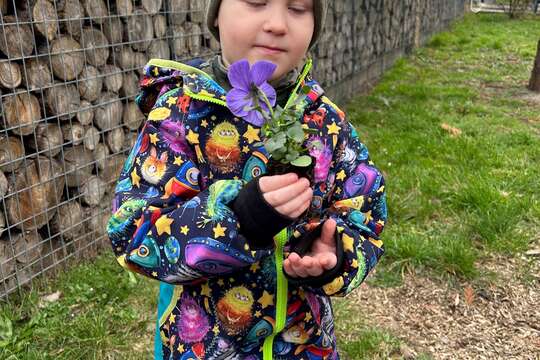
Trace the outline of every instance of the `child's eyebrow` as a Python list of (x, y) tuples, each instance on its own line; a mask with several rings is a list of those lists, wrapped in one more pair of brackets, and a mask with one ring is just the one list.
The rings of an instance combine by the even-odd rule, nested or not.
[(290, 5), (292, 3), (300, 3), (304, 5), (311, 7), (309, 8), (313, 7), (313, 0), (288, 0), (288, 4)]

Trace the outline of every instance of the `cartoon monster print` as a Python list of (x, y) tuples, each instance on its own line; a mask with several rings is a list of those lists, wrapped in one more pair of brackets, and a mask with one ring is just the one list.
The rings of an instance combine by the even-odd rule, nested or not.
[(158, 157), (156, 148), (152, 146), (150, 152), (149, 156), (146, 158), (141, 167), (141, 172), (143, 177), (147, 182), (151, 184), (156, 185), (162, 180), (166, 173), (167, 167), (168, 153), (164, 152)]
[(111, 217), (107, 225), (107, 230), (113, 239), (122, 236), (123, 234), (131, 223), (129, 220), (133, 218), (137, 212), (147, 204), (146, 200), (140, 199), (130, 199), (125, 201), (122, 205)]
[(240, 190), (242, 185), (242, 181), (226, 180), (219, 180), (212, 184), (208, 189), (209, 194), (206, 203), (206, 209), (205, 214), (201, 214), (202, 218), (197, 224), (201, 228), (210, 222), (214, 222), (221, 221), (227, 217), (231, 217), (232, 212), (226, 204), (227, 204), (235, 198)]
[(216, 307), (218, 317), (226, 331), (230, 335), (237, 335), (246, 329), (247, 329), (252, 320), (252, 309), (254, 302), (253, 296), (250, 290), (243, 286), (238, 286), (230, 289), (225, 294), (218, 302)]
[(208, 316), (202, 307), (190, 296), (184, 293), (182, 296), (179, 307), (179, 314), (176, 318), (176, 323), (179, 338), (186, 343), (194, 343), (202, 341), (207, 333), (210, 329), (210, 326)]
[(314, 181), (317, 183), (325, 181), (328, 175), (332, 159), (332, 151), (329, 145), (318, 136), (311, 136), (308, 140), (306, 144), (310, 155), (316, 159), (316, 162), (314, 170)]
[(171, 120), (167, 120), (162, 123), (160, 127), (160, 131), (162, 138), (164, 142), (174, 153), (179, 154), (184, 154), (188, 156), (188, 157), (192, 157), (192, 152), (186, 140), (186, 133), (184, 124), (182, 122)]
[(211, 132), (205, 146), (206, 153), (210, 164), (213, 171), (223, 172), (224, 174), (233, 172), (238, 165), (241, 154), (239, 143), (240, 136), (238, 131), (234, 125), (226, 121), (217, 125)]
[(304, 117), (303, 121), (305, 124), (309, 124), (310, 122), (316, 125), (319, 129), (322, 128), (325, 119), (327, 114), (327, 110), (323, 107), (320, 107), (314, 111), (312, 111), (308, 114), (304, 115)]

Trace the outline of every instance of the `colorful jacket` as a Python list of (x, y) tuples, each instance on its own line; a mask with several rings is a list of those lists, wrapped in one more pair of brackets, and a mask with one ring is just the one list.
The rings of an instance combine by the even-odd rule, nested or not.
[[(330, 296), (344, 296), (359, 286), (383, 254), (383, 245), (379, 237), (387, 217), (384, 180), (381, 174), (369, 159), (368, 152), (342, 111), (327, 98), (319, 84), (310, 77), (311, 62), (307, 63), (297, 82), (297, 90), (307, 84), (311, 89), (305, 101), (304, 126), (319, 131), (306, 139), (306, 145), (317, 160), (314, 171), (314, 195), (309, 214), (285, 229), (275, 239), (275, 247), (259, 249), (251, 248), (242, 234), (239, 222), (229, 205), (248, 181), (265, 173), (268, 154), (261, 144), (262, 137), (260, 129), (232, 115), (225, 105), (225, 91), (201, 69), (168, 60), (152, 60), (146, 66), (137, 101), (147, 119), (124, 165), (115, 190), (113, 213), (108, 224), (108, 232), (115, 255), (123, 267), (161, 282), (156, 342), (156, 358), (180, 360), (187, 359), (338, 359)], [(310, 219), (333, 217), (337, 222), (340, 265), (331, 280), (319, 286), (287, 281), (282, 268), (283, 258), (292, 245), (308, 232)], [(324, 147), (309, 147), (313, 140), (320, 140)]]

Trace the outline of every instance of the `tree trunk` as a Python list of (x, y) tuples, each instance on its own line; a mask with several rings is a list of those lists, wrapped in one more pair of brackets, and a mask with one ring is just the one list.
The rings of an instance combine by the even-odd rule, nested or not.
[(130, 71), (128, 72), (124, 72), (123, 75), (123, 83), (122, 87), (120, 91), (120, 95), (123, 97), (130, 97), (134, 96), (138, 93), (139, 89), (139, 78), (134, 72)]
[(47, 89), (45, 93), (45, 101), (52, 114), (58, 116), (62, 120), (67, 120), (73, 118), (79, 110), (80, 106), (80, 98), (79, 93), (73, 84), (68, 85), (62, 84), (57, 84), (59, 85)]
[(112, 91), (110, 92), (118, 93), (122, 86), (123, 81), (123, 77), (122, 70), (116, 66), (108, 64), (103, 66), (101, 72), (104, 77), (104, 84), (105, 90)]
[(102, 24), (106, 19), (107, 14), (108, 16), (108, 10), (104, 0), (83, 0), (83, 5), (87, 15), (91, 18), (92, 21), (98, 24)]
[(103, 25), (103, 32), (106, 37), (111, 45), (122, 43), (123, 39), (123, 26), (122, 21), (118, 18), (108, 18)]
[(22, 162), (24, 155), (24, 147), (21, 141), (16, 137), (1, 135), (0, 138), (0, 170), (4, 172), (11, 172), (19, 168)]
[(116, 128), (106, 134), (106, 141), (109, 148), (113, 154), (116, 154), (120, 152), (124, 149), (124, 132), (122, 128)]
[(142, 10), (138, 9), (133, 12), (133, 15), (128, 18), (127, 24), (127, 28), (128, 40), (133, 43), (131, 45), (134, 50), (141, 51), (145, 51), (148, 47), (152, 41), (154, 36), (153, 25), (152, 17)]
[(40, 105), (38, 99), (33, 95), (27, 92), (24, 92), (10, 95), (5, 98), (3, 103), (6, 126), (9, 129), (14, 133), (18, 135), (28, 135), (32, 133), (36, 125), (37, 121), (41, 118)]
[(95, 127), (91, 126), (86, 129), (83, 142), (85, 147), (86, 148), (91, 151), (95, 150), (100, 139), (100, 133)]
[(103, 84), (103, 79), (99, 71), (96, 67), (89, 65), (84, 68), (81, 73), (79, 84), (79, 92), (82, 98), (91, 102), (97, 100), (100, 96)]
[(80, 36), (84, 21), (83, 19), (85, 16), (84, 9), (79, 0), (65, 0), (64, 6), (60, 13), (60, 18), (64, 20), (61, 27), (62, 27), (64, 31), (73, 36), (78, 37)]
[(58, 24), (56, 10), (53, 4), (47, 0), (37, 0), (34, 5), (32, 12), (33, 19), (35, 23), (34, 25), (38, 32), (50, 41), (54, 39), (57, 34), (58, 30)]
[(81, 188), (82, 199), (84, 203), (91, 206), (95, 206), (99, 205), (106, 191), (106, 185), (102, 179), (97, 176), (91, 176), (85, 183)]
[(42, 238), (36, 230), (15, 234), (11, 237), (11, 241), (13, 244), (15, 252), (15, 255), (17, 262), (27, 265), (38, 259), (42, 251)]
[(48, 62), (42, 59), (37, 58), (35, 59), (31, 59), (26, 62), (26, 73), (22, 75), (24, 75), (26, 84), (29, 90), (34, 90), (43, 88), (51, 86), (53, 83), (53, 77)]
[(19, 24), (15, 16), (7, 15), (9, 16), (4, 16), (0, 25), (0, 51), (5, 54), (9, 58), (28, 56), (33, 52), (34, 46), (34, 40), (30, 26), (25, 24)]
[(139, 129), (139, 127), (145, 118), (138, 106), (135, 102), (128, 102), (124, 107), (123, 118), (123, 122), (126, 127), (130, 130), (135, 131)]
[(70, 241), (80, 236), (83, 232), (83, 213), (81, 205), (75, 201), (67, 203), (60, 206), (57, 213), (51, 222), (51, 226), (54, 231), (62, 234), (64, 239)]
[(8, 60), (4, 60), (0, 62), (0, 85), (5, 88), (9, 89), (13, 89), (19, 86), (22, 82), (22, 78), (19, 64), (15, 62)]
[(109, 130), (119, 125), (122, 119), (123, 105), (116, 94), (104, 92), (102, 94), (97, 102), (98, 106), (95, 111), (95, 115), (94, 120), (95, 124), (99, 129), (104, 130)]
[(86, 100), (82, 100), (80, 104), (80, 109), (77, 114), (76, 117), (80, 124), (84, 126), (86, 126), (91, 125), (94, 118), (94, 111), (90, 102)]
[(63, 124), (62, 127), (61, 126), (63, 138), (66, 144), (70, 144), (74, 146), (81, 144), (84, 138), (85, 130), (83, 126), (79, 122), (74, 121)]
[(106, 36), (100, 31), (97, 29), (88, 27), (83, 29), (80, 40), (81, 44), (84, 49), (87, 61), (98, 68), (106, 64), (108, 58), (110, 53), (109, 48), (109, 42)]
[(63, 139), (62, 132), (60, 128), (57, 124), (53, 123), (40, 123), (36, 128), (35, 134), (35, 138), (28, 141), (29, 147), (35, 151), (43, 152), (44, 155), (51, 158), (57, 155), (61, 150), (63, 143)]
[(72, 80), (76, 78), (83, 69), (84, 63), (84, 55), (81, 46), (78, 42), (67, 36), (62, 36), (52, 42), (51, 50), (52, 58), (52, 64), (54, 75), (63, 80)]
[(107, 165), (107, 159), (110, 153), (109, 148), (103, 143), (98, 143), (93, 151), (92, 155), (94, 160), (96, 164), (97, 172), (99, 174), (103, 172)]
[(66, 172), (66, 182), (69, 187), (74, 187), (81, 186), (89, 179), (92, 174), (93, 160), (92, 152), (80, 145), (64, 149), (64, 160)]
[(532, 91), (539, 92), (540, 94), (540, 39), (538, 42), (537, 52), (529, 84), (529, 89)]

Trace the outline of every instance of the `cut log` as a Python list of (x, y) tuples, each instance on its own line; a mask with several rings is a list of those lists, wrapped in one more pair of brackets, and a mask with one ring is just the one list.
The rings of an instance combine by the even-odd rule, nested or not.
[(139, 8), (133, 12), (133, 15), (128, 18), (127, 25), (127, 29), (128, 41), (130, 42), (133, 49), (139, 51), (145, 51), (148, 47), (152, 41), (154, 36), (153, 31), (153, 26), (152, 17)]
[(202, 33), (201, 26), (198, 24), (190, 22), (186, 22), (183, 26), (184, 32), (187, 36), (187, 40), (186, 44), (189, 50), (190, 55), (195, 56), (199, 55), (201, 53), (202, 41)]
[(125, 133), (124, 138), (124, 149), (132, 149), (135, 145), (138, 138), (138, 133), (136, 132), (131, 132), (129, 131)]
[(86, 57), (88, 63), (97, 67), (105, 65), (109, 56), (110, 52), (109, 47), (109, 42), (104, 34), (100, 31), (94, 28), (87, 27), (82, 30), (80, 41), (85, 53)]
[(106, 190), (106, 185), (100, 177), (96, 176), (91, 176), (88, 180), (81, 188), (81, 193), (83, 202), (88, 205), (93, 206), (99, 205), (105, 194)]
[(165, 16), (161, 15), (156, 15), (153, 17), (154, 29), (154, 34), (157, 39), (162, 38), (166, 35), (167, 29), (167, 21)]
[(111, 91), (117, 94), (122, 86), (123, 80), (123, 75), (121, 69), (114, 65), (104, 65), (102, 68), (102, 73), (104, 80), (105, 90)]
[(112, 57), (114, 64), (127, 71), (132, 70), (133, 66), (133, 55), (134, 53), (130, 46), (118, 46), (113, 48), (113, 53)]
[(6, 211), (10, 225), (14, 225), (23, 231), (27, 231), (42, 227), (51, 219), (60, 200), (64, 189), (64, 179), (62, 166), (57, 161), (40, 156), (33, 159), (27, 159), (25, 167), (19, 169), (10, 186), (10, 192), (13, 194), (8, 197), (6, 204)]
[(8, 0), (0, 0), (0, 12), (2, 15), (6, 15), (8, 8)]
[(157, 14), (160, 10), (162, 6), (162, 0), (141, 0), (142, 5), (146, 12), (150, 14)]
[(119, 125), (121, 123), (123, 110), (123, 105), (118, 96), (112, 93), (102, 93), (97, 103), (99, 106), (96, 108), (95, 113), (94, 122), (97, 127), (102, 130), (108, 130)]
[(106, 142), (109, 148), (113, 154), (116, 154), (121, 152), (124, 148), (124, 132), (122, 128), (116, 128), (107, 133), (106, 138)]
[(169, 0), (169, 25), (179, 25), (183, 24), (186, 20), (189, 12), (189, 0)]
[(109, 157), (110, 152), (108, 147), (103, 143), (98, 143), (92, 154), (96, 165), (97, 173), (101, 174), (106, 167), (107, 158)]
[(99, 130), (92, 126), (89, 126), (85, 131), (83, 143), (84, 143), (85, 148), (91, 151), (95, 150), (96, 147), (100, 140), (100, 134)]
[(190, 16), (190, 21), (194, 23), (200, 23), (198, 24), (204, 23), (206, 14), (206, 8), (208, 1), (209, 0), (199, 0), (195, 1), (190, 1), (190, 8), (189, 12)]
[(94, 110), (91, 103), (85, 100), (82, 100), (80, 104), (80, 109), (77, 113), (76, 117), (80, 124), (84, 126), (88, 126), (88, 125), (92, 124), (94, 117)]
[(0, 61), (0, 85), (5, 88), (9, 89), (13, 89), (19, 86), (22, 82), (22, 78), (19, 64), (15, 62), (7, 60)]
[(50, 68), (49, 62), (41, 58), (34, 58), (26, 61), (26, 73), (22, 75), (24, 75), (26, 85), (29, 90), (34, 90), (48, 87), (53, 84), (53, 77)]
[(537, 47), (537, 51), (530, 80), (529, 83), (529, 90), (537, 92), (540, 92), (540, 41), (539, 39)]
[(135, 70), (142, 76), (144, 73), (144, 67), (147, 63), (149, 59), (148, 59), (146, 54), (144, 53), (138, 52), (134, 52), (133, 55), (133, 68), (130, 70)]
[(78, 42), (67, 36), (61, 36), (52, 42), (51, 53), (53, 54), (51, 59), (54, 75), (63, 80), (73, 80), (80, 74), (83, 69), (84, 63), (84, 55), (81, 46)]
[(32, 133), (36, 125), (36, 123), (41, 117), (40, 105), (38, 99), (33, 95), (21, 88), (22, 92), (11, 94), (5, 97), (4, 96), (3, 107), (7, 129), (11, 130), (14, 134), (21, 135), (27, 135)]
[(80, 106), (80, 97), (75, 85), (57, 84), (59, 85), (47, 89), (45, 93), (45, 100), (48, 107), (52, 114), (58, 116), (62, 120), (66, 120), (75, 116), (79, 110)]
[(85, 135), (85, 130), (83, 126), (79, 123), (75, 121), (70, 122), (72, 123), (67, 123), (63, 124), (61, 128), (63, 137), (65, 144), (78, 145), (82, 143)]
[(57, 155), (61, 151), (63, 143), (63, 137), (62, 132), (60, 128), (57, 124), (51, 123), (41, 123), (36, 127), (35, 132), (35, 138), (28, 141), (29, 147), (34, 150), (39, 152), (43, 152), (43, 155), (51, 158)]
[(172, 26), (172, 32), (174, 36), (172, 43), (172, 49), (174, 57), (178, 58), (182, 58), (188, 55), (189, 51), (187, 46), (187, 42), (188, 34), (186, 34), (183, 26), (177, 25)]
[(73, 187), (82, 186), (91, 176), (93, 165), (93, 159), (92, 152), (84, 148), (84, 146), (76, 146), (64, 149), (64, 160), (66, 171), (66, 183), (68, 187)]
[(23, 145), (19, 138), (4, 135), (0, 135), (0, 170), (4, 172), (11, 172), (19, 168), (23, 160), (25, 154)]
[(53, 4), (48, 0), (37, 0), (33, 7), (32, 13), (34, 24), (35, 29), (43, 36), (49, 41), (53, 40), (56, 36), (58, 32), (58, 24), (56, 10)]
[(31, 231), (27, 231), (23, 233), (12, 234), (11, 241), (14, 247), (16, 260), (19, 263), (23, 264), (28, 265), (39, 259), (42, 252), (43, 240), (39, 234), (35, 229)]
[[(9, 239), (7, 240), (0, 240), (0, 281), (4, 281), (12, 276), (15, 272), (15, 265), (16, 261), (13, 253), (13, 249)], [(0, 293), (4, 293), (4, 285), (0, 285)]]
[(92, 207), (87, 210), (87, 216), (90, 220), (88, 225), (89, 227), (88, 231), (92, 238), (98, 240), (98, 238), (103, 237), (106, 233), (108, 222), (110, 217), (110, 213), (107, 209), (103, 209), (103, 203), (107, 203), (110, 209), (110, 203), (108, 202), (102, 201), (99, 207)]
[(98, 174), (107, 185), (107, 186), (113, 186), (117, 182), (125, 162), (128, 158), (124, 155), (120, 154), (116, 154), (108, 157), (105, 160), (105, 165), (103, 170)]
[(86, 14), (90, 17), (92, 21), (98, 24), (102, 24), (106, 19), (108, 15), (108, 10), (104, 0), (83, 0), (83, 4)]
[[(0, 198), (2, 198), (7, 194), (8, 188), (8, 182), (6, 177), (3, 172), (0, 171)], [(5, 227), (5, 221), (4, 219), (4, 223), (3, 227)], [(3, 214), (2, 212), (2, 216), (3, 218)], [(1, 231), (0, 234), (1, 236)]]
[(65, 241), (71, 241), (77, 238), (83, 234), (84, 226), (83, 221), (84, 219), (82, 207), (77, 201), (70, 201), (58, 207), (57, 213), (51, 221), (51, 227), (53, 231), (59, 233)]
[(111, 17), (105, 21), (103, 25), (103, 33), (106, 37), (111, 45), (118, 44), (123, 42), (123, 26), (122, 21), (118, 18)]
[(9, 15), (3, 17), (0, 26), (0, 51), (5, 54), (9, 58), (16, 58), (28, 56), (32, 54), (34, 47), (34, 40), (30, 26), (25, 24), (20, 24), (14, 16)]
[[(4, 214), (1, 210), (0, 213), (0, 236), (3, 234), (6, 228), (6, 219)], [(0, 181), (4, 181), (6, 182), (5, 186), (7, 187), (7, 178), (6, 180), (4, 176), (3, 180), (0, 180)], [(5, 185), (0, 182), (0, 186), (4, 186)]]
[(139, 91), (139, 77), (134, 72), (130, 71), (128, 72), (124, 72), (123, 75), (123, 84), (120, 93), (121, 96), (130, 98), (136, 95)]
[(61, 29), (69, 34), (78, 38), (80, 35), (83, 27), (85, 14), (84, 9), (79, 0), (64, 0), (64, 5), (60, 12), (60, 18), (63, 19)]
[(123, 123), (128, 129), (133, 131), (138, 130), (140, 126), (145, 119), (144, 115), (143, 115), (138, 106), (135, 102), (129, 102), (124, 106), (123, 119)]
[(121, 16), (129, 16), (132, 14), (133, 10), (133, 4), (132, 0), (116, 0), (116, 13)]
[(54, 237), (47, 237), (43, 245), (42, 254), (42, 261), (44, 269), (51, 268), (57, 269), (59, 265), (67, 255), (66, 249), (59, 235)]
[(97, 100), (100, 96), (103, 84), (103, 79), (100, 74), (97, 68), (89, 65), (84, 68), (81, 73), (79, 84), (79, 92), (82, 98), (91, 102)]
[(170, 50), (167, 41), (163, 40), (154, 40), (150, 45), (147, 50), (147, 54), (149, 59), (157, 58), (160, 59), (164, 59), (168, 60), (170, 57)]

